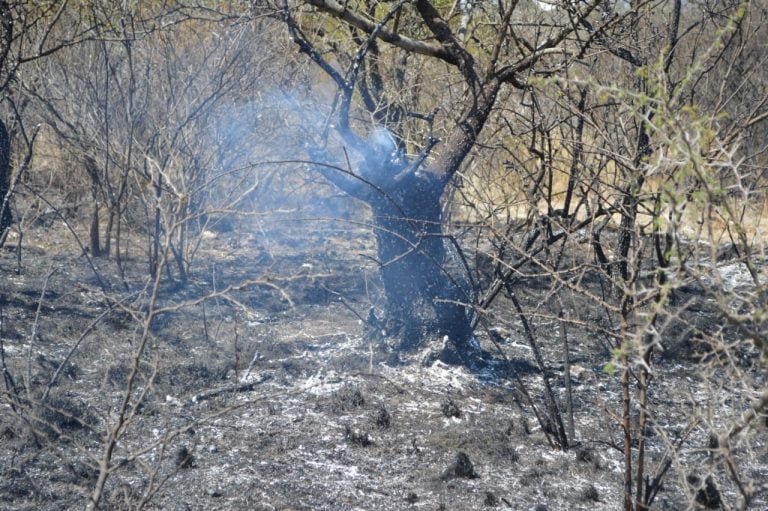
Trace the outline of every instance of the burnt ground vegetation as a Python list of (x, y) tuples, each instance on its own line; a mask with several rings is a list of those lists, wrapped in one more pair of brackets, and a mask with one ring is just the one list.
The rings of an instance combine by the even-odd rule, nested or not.
[(0, 416), (0, 509), (625, 509), (766, 509), (766, 440), (768, 321), (765, 232), (768, 156), (768, 10), (765, 2), (724, 0), (455, 2), (366, 0), (91, 2), (4, 0), (0, 2)]
[[(130, 386), (128, 413), (112, 453), (99, 509), (622, 509), (625, 464), (621, 415), (622, 383), (614, 345), (600, 335), (609, 319), (588, 299), (574, 292), (566, 302), (552, 300), (552, 275), (522, 271), (513, 285), (522, 316), (507, 295), (496, 300), (476, 334), (487, 358), (475, 367), (449, 366), (433, 359), (443, 340), (393, 357), (396, 342), (366, 324), (369, 309), (382, 306), (371, 232), (351, 221), (298, 221), (278, 216), (238, 222), (236, 229), (204, 233), (195, 267), (184, 286), (163, 280), (154, 309), (160, 311), (147, 326), (144, 260), (137, 250), (122, 277), (110, 261), (82, 253), (61, 221), (34, 224), (24, 233), (20, 274), (13, 236), (0, 255), (3, 365), (6, 371), (0, 406), (0, 509), (55, 510), (84, 508), (98, 481), (105, 442)], [(647, 408), (650, 413), (642, 437), (653, 509), (712, 509), (735, 506), (764, 510), (768, 505), (768, 434), (764, 407), (725, 447), (717, 444), (749, 411), (766, 387), (764, 362), (757, 347), (729, 331), (719, 347), (707, 340), (729, 328), (701, 288), (693, 285), (676, 290), (675, 303), (687, 303), (686, 311), (664, 322), (662, 349), (655, 353)], [(569, 448), (558, 445), (557, 417), (563, 421)], [(583, 274), (583, 287), (600, 289), (600, 278)], [(547, 384), (561, 413), (548, 413)], [(731, 285), (744, 286), (737, 269)], [(144, 336), (149, 343), (137, 357)], [(571, 320), (561, 322), (563, 308)]]

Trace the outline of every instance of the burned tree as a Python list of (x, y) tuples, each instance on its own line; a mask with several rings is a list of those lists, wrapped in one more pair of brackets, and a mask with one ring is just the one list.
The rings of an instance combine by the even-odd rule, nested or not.
[(12, 218), (8, 195), (10, 184), (10, 138), (4, 123), (0, 119), (0, 206), (1, 210), (0, 215), (0, 240), (4, 239), (5, 233), (10, 227), (12, 222)]
[[(326, 166), (323, 175), (340, 189), (371, 206), (378, 245), (378, 256), (387, 297), (387, 324), (399, 326), (395, 332), (404, 347), (418, 346), (426, 334), (448, 335), (455, 353), (443, 356), (446, 361), (466, 363), (474, 350), (470, 317), (470, 299), (445, 268), (446, 250), (442, 227), (441, 200), (495, 109), (500, 92), (506, 84), (523, 91), (529, 87), (528, 80), (538, 63), (546, 62), (546, 74), (567, 67), (567, 62), (578, 55), (588, 41), (573, 36), (583, 18), (589, 17), (600, 1), (586, 2), (564, 8), (547, 27), (531, 30), (512, 21), (518, 2), (500, 2), (475, 30), (494, 29), (484, 36), (494, 43), (488, 46), (465, 43), (473, 37), (460, 37), (451, 25), (452, 12), (427, 0), (338, 4), (335, 0), (309, 0), (304, 11), (286, 5), (281, 12), (297, 47), (334, 80), (339, 92), (338, 122), (335, 128), (347, 148), (362, 157), (355, 170), (331, 159), (337, 168)], [(446, 121), (442, 138), (424, 137), (417, 157), (405, 158), (403, 135), (396, 132), (408, 115), (432, 121), (431, 116), (402, 111), (384, 92), (385, 84), (374, 57), (380, 54), (379, 42), (387, 43), (405, 54), (452, 68), (463, 88), (460, 103), (450, 106), (460, 113)], [(347, 62), (347, 72), (340, 71), (338, 62), (343, 62), (338, 43), (319, 49), (327, 30), (310, 28), (306, 32), (296, 12), (304, 15), (310, 25), (318, 16), (329, 16), (347, 29), (357, 50)], [(394, 130), (389, 143), (381, 143), (382, 137), (361, 138), (349, 125), (350, 106), (354, 91), (378, 124)], [(329, 162), (317, 152), (312, 156), (321, 162)], [(333, 62), (324, 56), (333, 52)], [(408, 29), (402, 28), (407, 17)]]

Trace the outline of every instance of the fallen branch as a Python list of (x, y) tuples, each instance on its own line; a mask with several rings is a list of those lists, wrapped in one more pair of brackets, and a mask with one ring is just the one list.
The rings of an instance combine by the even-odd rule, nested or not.
[(238, 383), (238, 384), (212, 389), (193, 395), (189, 400), (190, 403), (196, 404), (206, 400), (211, 399), (220, 395), (228, 393), (248, 392), (254, 390), (256, 386), (269, 380), (272, 376), (269, 374), (262, 374), (254, 381)]

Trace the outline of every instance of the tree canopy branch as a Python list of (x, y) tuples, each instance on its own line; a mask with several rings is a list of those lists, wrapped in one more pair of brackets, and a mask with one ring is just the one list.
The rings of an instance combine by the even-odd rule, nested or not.
[(378, 38), (388, 43), (408, 51), (437, 58), (454, 65), (459, 64), (454, 53), (443, 45), (432, 44), (395, 33), (385, 28), (378, 29), (378, 24), (348, 9), (334, 0), (308, 0), (308, 3), (324, 12), (328, 13), (365, 32), (371, 34), (378, 30)]

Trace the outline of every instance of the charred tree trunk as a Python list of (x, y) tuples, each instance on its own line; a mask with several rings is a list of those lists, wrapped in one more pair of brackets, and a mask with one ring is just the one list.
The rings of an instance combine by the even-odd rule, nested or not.
[[(386, 300), (384, 324), (388, 335), (399, 339), (401, 350), (417, 349), (429, 338), (447, 336), (451, 344), (439, 357), (446, 363), (469, 364), (477, 354), (478, 348), (474, 342), (469, 310), (471, 299), (449, 264), (442, 220), (441, 197), (453, 173), (437, 172), (422, 165), (424, 157), (409, 162), (394, 144), (385, 146), (363, 143), (359, 138), (354, 140), (354, 149), (364, 155), (357, 172), (330, 165), (318, 165), (319, 171), (332, 183), (352, 197), (366, 203), (371, 209), (374, 230), (377, 242), (377, 254)], [(311, 154), (314, 162), (328, 161), (328, 154)], [(446, 150), (458, 165), (462, 158)]]
[[(460, 354), (467, 354), (472, 331), (466, 307), (469, 299), (457, 283), (447, 264), (447, 256), (442, 228), (440, 198), (442, 187), (435, 175), (425, 172), (417, 172), (399, 180), (392, 180), (384, 193), (372, 193), (364, 200), (371, 206), (377, 242), (377, 252), (387, 303), (386, 329), (401, 340), (401, 348), (408, 349), (419, 347), (427, 336), (448, 336)], [(461, 360), (445, 360), (457, 363)]]
[(91, 253), (94, 257), (98, 257), (103, 254), (100, 239), (100, 212), (99, 189), (100, 189), (99, 174), (96, 161), (90, 156), (85, 156), (85, 168), (90, 180), (91, 201), (93, 205), (93, 209), (91, 213), (91, 223), (89, 232), (90, 246)]
[(9, 195), (11, 175), (10, 158), (10, 136), (3, 121), (0, 119), (0, 217), (0, 240), (4, 240), (6, 232), (10, 227), (13, 220), (11, 212), (10, 198)]

